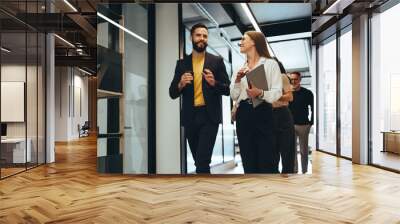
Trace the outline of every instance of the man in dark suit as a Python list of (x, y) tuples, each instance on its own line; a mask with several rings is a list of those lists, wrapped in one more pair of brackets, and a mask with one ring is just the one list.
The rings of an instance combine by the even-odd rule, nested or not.
[(221, 95), (230, 95), (229, 86), (230, 83), (222, 57), (215, 56), (206, 52), (208, 33), (207, 27), (203, 24), (195, 24), (191, 30), (191, 38), (193, 47), (192, 54), (186, 57), (182, 60), (178, 60), (176, 65), (174, 78), (171, 83), (169, 90), (170, 98), (175, 99), (182, 95), (181, 125), (183, 125), (195, 163), (196, 169), (196, 173), (210, 173), (210, 166), (212, 153), (218, 130), (219, 125), (222, 121), (222, 100)]

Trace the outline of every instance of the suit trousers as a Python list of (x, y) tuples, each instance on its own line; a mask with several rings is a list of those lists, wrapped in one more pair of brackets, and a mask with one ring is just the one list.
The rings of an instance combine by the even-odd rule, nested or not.
[(206, 107), (196, 107), (194, 112), (193, 121), (189, 125), (185, 126), (185, 132), (195, 164), (196, 168), (196, 173), (210, 173), (210, 166), (212, 154), (218, 130), (219, 125), (211, 121), (207, 112)]
[[(295, 125), (295, 135), (296, 139), (295, 142), (297, 142), (297, 138), (299, 140), (300, 152), (301, 157), (301, 161), (302, 173), (307, 173), (308, 169), (308, 161), (309, 151), (308, 142), (311, 125)], [(297, 161), (297, 149), (295, 149), (296, 154), (295, 165), (295, 172), (297, 173), (298, 162)]]
[(293, 120), (292, 115), (288, 107), (284, 106), (285, 107), (273, 108), (274, 126), (274, 137), (277, 149), (280, 155), (282, 163), (282, 173), (294, 173), (295, 157), (295, 133)]
[(241, 101), (237, 111), (236, 129), (241, 156), (245, 173), (279, 173), (277, 159), (279, 162), (279, 155), (274, 146), (273, 137), (273, 127), (272, 108), (271, 104), (265, 103), (260, 104), (255, 108), (246, 101)]

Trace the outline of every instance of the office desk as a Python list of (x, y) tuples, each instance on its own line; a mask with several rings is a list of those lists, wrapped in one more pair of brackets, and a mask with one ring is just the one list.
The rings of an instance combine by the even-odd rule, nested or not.
[(383, 152), (390, 152), (400, 154), (400, 132), (398, 131), (394, 132), (390, 131), (385, 131), (380, 133), (383, 133)]
[(26, 142), (28, 143), (25, 152), (25, 138), (7, 138), (5, 139), (1, 139), (1, 156), (5, 161), (5, 163), (12, 163), (16, 164), (20, 163), (31, 162), (31, 140), (29, 137)]

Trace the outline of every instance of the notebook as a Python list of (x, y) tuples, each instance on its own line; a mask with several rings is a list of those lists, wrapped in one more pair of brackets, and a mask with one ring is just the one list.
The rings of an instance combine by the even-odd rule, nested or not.
[[(265, 73), (264, 64), (261, 64), (246, 74), (247, 81), (250, 83), (250, 81), (253, 85), (254, 86), (265, 91), (268, 91), (268, 84)], [(263, 102), (265, 101), (257, 98), (252, 99), (253, 108), (255, 108), (256, 107)]]

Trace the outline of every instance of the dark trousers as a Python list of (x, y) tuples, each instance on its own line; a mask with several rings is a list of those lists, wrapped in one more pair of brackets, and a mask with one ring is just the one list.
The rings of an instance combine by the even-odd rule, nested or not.
[(290, 111), (288, 107), (282, 107), (273, 109), (274, 125), (274, 136), (276, 147), (280, 155), (282, 163), (282, 173), (294, 173), (295, 169), (294, 170), (295, 160), (295, 133), (293, 119)]
[(195, 109), (194, 120), (190, 124), (185, 127), (185, 131), (189, 144), (192, 155), (195, 162), (196, 169), (196, 173), (210, 173), (210, 166), (212, 154), (218, 130), (219, 125), (211, 121), (205, 107), (199, 107)]
[(272, 108), (271, 104), (263, 103), (259, 105), (255, 108), (249, 103), (242, 101), (237, 109), (236, 129), (244, 171), (246, 173), (278, 173), (278, 163), (275, 161), (279, 160), (279, 155), (274, 146), (273, 137), (273, 127)]

